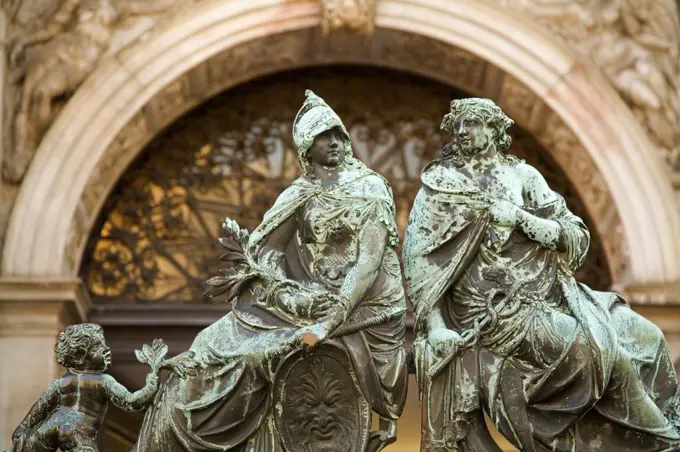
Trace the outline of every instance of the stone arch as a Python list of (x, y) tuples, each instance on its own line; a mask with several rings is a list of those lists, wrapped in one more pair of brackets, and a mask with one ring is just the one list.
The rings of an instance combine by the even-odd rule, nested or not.
[(377, 11), (375, 38), (370, 40), (344, 34), (324, 40), (319, 36), (320, 6), (313, 0), (240, 0), (229, 2), (206, 0), (197, 10), (167, 20), (143, 39), (127, 47), (102, 63), (76, 93), (42, 142), (22, 186), (10, 222), (3, 257), (3, 274), (17, 276), (77, 276), (82, 249), (96, 216), (111, 187), (145, 144), (175, 118), (214, 94), (247, 79), (288, 68), (331, 63), (367, 63), (412, 71), (458, 86), (471, 93), (493, 98), (548, 148), (582, 192), (582, 196), (600, 231), (615, 280), (622, 284), (674, 281), (680, 277), (680, 224), (670, 182), (647, 137), (626, 106), (601, 75), (578, 61), (566, 48), (524, 19), (472, 0), (465, 0), (449, 6), (436, 0), (382, 0)]

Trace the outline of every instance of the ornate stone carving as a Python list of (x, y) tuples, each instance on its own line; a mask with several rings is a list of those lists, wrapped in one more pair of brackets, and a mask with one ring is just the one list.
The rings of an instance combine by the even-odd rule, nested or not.
[[(11, 2), (4, 6), (11, 22), (11, 36), (8, 40), (8, 51), (9, 85), (7, 89), (8, 98), (6, 102), (3, 176), (8, 182), (17, 183), (21, 181), (42, 137), (60, 109), (97, 65), (106, 52), (114, 52), (128, 40), (136, 38), (152, 26), (151, 16), (164, 12), (175, 4), (177, 0), (136, 0), (128, 1), (106, 0), (65, 0), (49, 2), (35, 0), (31, 2)], [(137, 18), (138, 22), (133, 27), (132, 18)]]
[(499, 4), (515, 12), (529, 16), (551, 31), (562, 37), (577, 51), (602, 70), (648, 131), (651, 139), (674, 171), (680, 171), (680, 131), (677, 126), (680, 120), (680, 22), (677, 3), (673, 0), (588, 0), (577, 2), (566, 0), (484, 0), (491, 3)]
[(323, 16), (321, 25), (323, 34), (327, 35), (335, 31), (343, 29), (348, 30), (362, 34), (373, 34), (376, 8), (378, 0), (321, 0), (322, 4)]
[(331, 345), (323, 345), (311, 354), (298, 351), (289, 356), (278, 371), (274, 381), (275, 418), (284, 449), (291, 452), (322, 452), (355, 451), (363, 450), (367, 443), (371, 418), (370, 408), (361, 391), (345, 351)]

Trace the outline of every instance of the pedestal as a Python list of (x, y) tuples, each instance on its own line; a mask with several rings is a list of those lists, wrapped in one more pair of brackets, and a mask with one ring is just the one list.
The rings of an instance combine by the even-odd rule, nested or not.
[(10, 446), (12, 433), (30, 408), (36, 401), (52, 380), (64, 371), (55, 360), (54, 345), (58, 334), (66, 325), (83, 322), (86, 318), (89, 307), (89, 300), (79, 281), (69, 280), (41, 280), (0, 278), (0, 451)]

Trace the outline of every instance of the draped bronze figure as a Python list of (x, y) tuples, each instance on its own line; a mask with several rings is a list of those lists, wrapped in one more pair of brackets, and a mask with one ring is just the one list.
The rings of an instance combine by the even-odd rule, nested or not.
[[(405, 402), (407, 376), (404, 343), (406, 305), (399, 264), (395, 249), (398, 240), (393, 199), (388, 182), (352, 156), (351, 138), (338, 116), (321, 98), (307, 90), (306, 99), (295, 120), (293, 132), (304, 174), (282, 193), (256, 230), (249, 233), (230, 220), (225, 221), (225, 235), (221, 241), (226, 250), (223, 274), (206, 282), (211, 296), (226, 294), (233, 311), (200, 333), (190, 348), (199, 367), (197, 376), (183, 380), (173, 375), (163, 384), (151, 409), (147, 412), (135, 451), (277, 451), (281, 444), (288, 451), (376, 451), (395, 440), (397, 420)], [(381, 429), (369, 433), (371, 410), (381, 417)]]
[(549, 188), (538, 170), (505, 153), (511, 142), (506, 130), (514, 123), (489, 99), (455, 99), (441, 126), (454, 135), (438, 159), (427, 165), (422, 173), (422, 185), (409, 218), (404, 245), (404, 261), (408, 294), (415, 306), (416, 332), (414, 351), (423, 408), (422, 451), (499, 451), (486, 430), (482, 414), (485, 409), (499, 430), (522, 451), (680, 451), (677, 399), (678, 381), (663, 334), (657, 327), (631, 310), (624, 299), (615, 293), (597, 292), (574, 280), (573, 273), (581, 265), (589, 247), (589, 233), (581, 219), (571, 213), (561, 196)]

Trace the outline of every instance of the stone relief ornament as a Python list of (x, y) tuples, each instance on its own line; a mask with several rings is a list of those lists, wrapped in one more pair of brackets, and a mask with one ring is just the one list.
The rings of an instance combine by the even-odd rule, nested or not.
[[(406, 304), (396, 247), (398, 242), (394, 203), (388, 183), (353, 156), (351, 138), (339, 117), (321, 98), (307, 90), (306, 99), (293, 124), (293, 137), (304, 174), (283, 191), (258, 227), (250, 233), (228, 218), (224, 224), (222, 274), (206, 281), (208, 295), (215, 297), (225, 295), (233, 311), (198, 334), (190, 349), (199, 368), (197, 374), (184, 380), (172, 375), (163, 383), (151, 409), (147, 412), (134, 451), (278, 451), (281, 446), (287, 451), (377, 451), (396, 440), (396, 421), (404, 407), (407, 385), (406, 354), (404, 348)], [(371, 410), (381, 418), (380, 429), (369, 432)]]
[(484, 0), (525, 14), (541, 23), (544, 27), (561, 36), (576, 50), (601, 69), (647, 130), (652, 141), (675, 171), (680, 171), (680, 131), (677, 126), (680, 121), (680, 18), (677, 1), (671, 0), (583, 0), (579, 1), (561, 0)]
[(485, 409), (496, 426), (520, 451), (559, 450), (671, 451), (680, 449), (678, 398), (678, 379), (661, 329), (632, 311), (626, 301), (615, 293), (595, 291), (573, 277), (588, 252), (590, 237), (585, 224), (566, 207), (563, 197), (551, 189), (537, 169), (506, 153), (511, 141), (507, 131), (514, 123), (489, 99), (472, 98), (453, 101), (441, 127), (454, 136), (437, 159), (426, 166), (421, 175), (422, 184), (409, 218), (403, 252), (408, 295), (414, 304), (416, 337), (413, 348), (423, 412), (422, 451), (499, 451), (486, 429), (482, 413)]
[(11, 183), (19, 183), (22, 179), (42, 137), (54, 120), (59, 109), (94, 69), (104, 55), (113, 50), (114, 35), (118, 29), (127, 26), (134, 28), (129, 22), (131, 18), (162, 13), (175, 4), (177, 0), (62, 0), (49, 2), (34, 0), (30, 2), (9, 2), (3, 5), (3, 10), (11, 22), (11, 34), (6, 43), (8, 58), (8, 85), (5, 89), (11, 98), (6, 102), (5, 129), (7, 138), (3, 144), (5, 151), (3, 178)]
[(110, 402), (124, 411), (142, 411), (150, 404), (158, 388), (158, 373), (163, 368), (171, 369), (183, 378), (193, 372), (190, 355), (183, 355), (166, 360), (167, 347), (161, 340), (155, 340), (152, 346), (144, 345), (143, 349), (135, 352), (139, 361), (150, 365), (151, 370), (146, 379), (146, 386), (138, 391), (131, 393), (111, 376), (105, 373), (111, 364), (111, 352), (105, 342), (102, 328), (96, 324), (79, 324), (69, 326), (59, 334), (55, 350), (58, 363), (68, 369), (67, 373), (52, 382), (13, 433), (13, 445), (7, 452), (32, 452), (50, 450), (93, 452), (98, 451), (97, 436)]
[(373, 33), (375, 25), (375, 17), (377, 0), (322, 0), (323, 16), (321, 25), (323, 34), (327, 35), (335, 31), (343, 29), (362, 34), (368, 35)]

